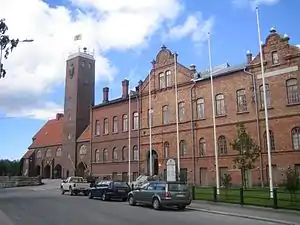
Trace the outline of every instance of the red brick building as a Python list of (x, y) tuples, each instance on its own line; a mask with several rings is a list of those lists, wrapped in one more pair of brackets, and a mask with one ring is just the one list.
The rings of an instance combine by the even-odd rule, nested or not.
[[(165, 173), (167, 158), (177, 158), (176, 107), (178, 107), (180, 165), (182, 178), (194, 183), (202, 185), (215, 184), (215, 167), (210, 80), (209, 71), (198, 72), (193, 65), (188, 68), (179, 63), (172, 52), (163, 46), (152, 63), (150, 84), (148, 75), (129, 96), (129, 82), (125, 79), (122, 83), (122, 96), (117, 99), (109, 100), (109, 87), (103, 88), (103, 103), (94, 106), (94, 58), (86, 53), (79, 53), (70, 57), (67, 63), (65, 106), (64, 115), (58, 114), (56, 119), (48, 121), (42, 129), (34, 136), (32, 144), (24, 157), (24, 170), (33, 175), (41, 174), (45, 177), (58, 177), (76, 173), (81, 175), (86, 171), (91, 171), (95, 175), (103, 177), (108, 176), (118, 179), (128, 179), (128, 153), (130, 149), (131, 175), (135, 177), (141, 173), (149, 173), (149, 153), (150, 137), (149, 121), (152, 116), (151, 135), (154, 173), (160, 175)], [(239, 121), (244, 123), (249, 133), (261, 148), (262, 152), (255, 169), (247, 173), (249, 185), (256, 185), (267, 181), (268, 176), (263, 94), (262, 89), (260, 55), (253, 56), (248, 52), (244, 64), (233, 66), (225, 64), (213, 68), (217, 134), (220, 174), (231, 173), (234, 183), (240, 183), (240, 172), (232, 162), (236, 153), (229, 144), (236, 138), (236, 125)], [(289, 44), (289, 36), (279, 34), (272, 28), (263, 45), (265, 75), (267, 87), (267, 98), (272, 154), (272, 163), (275, 186), (282, 180), (281, 171), (290, 166), (300, 167), (300, 91), (299, 86), (300, 48)], [(175, 86), (174, 77), (175, 67), (177, 72), (178, 94), (178, 102), (175, 102)], [(149, 84), (151, 93), (151, 113), (149, 113)], [(131, 101), (129, 114), (129, 97)]]

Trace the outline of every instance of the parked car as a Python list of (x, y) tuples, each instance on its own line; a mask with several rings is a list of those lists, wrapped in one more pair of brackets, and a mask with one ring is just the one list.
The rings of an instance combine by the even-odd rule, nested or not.
[(110, 180), (106, 181), (102, 181), (98, 182), (95, 186), (90, 188), (89, 194), (89, 198), (91, 199), (96, 198), (100, 198), (104, 201), (112, 199), (121, 199), (122, 201), (126, 201), (128, 196), (128, 194), (131, 190), (129, 185), (125, 182), (121, 181), (117, 181)]
[(191, 204), (192, 198), (190, 191), (186, 183), (181, 182), (177, 182), (155, 181), (150, 181), (139, 188), (131, 191), (128, 195), (128, 201), (131, 206), (138, 204), (146, 205), (150, 205), (156, 210), (166, 206), (177, 206), (179, 210), (184, 210), (187, 206)]
[(62, 195), (69, 191), (70, 195), (76, 195), (80, 193), (82, 193), (87, 196), (89, 192), (89, 190), (90, 184), (86, 182), (83, 178), (84, 177), (79, 177), (71, 176), (73, 177), (68, 177), (67, 179), (62, 181), (60, 188), (61, 188), (61, 193)]

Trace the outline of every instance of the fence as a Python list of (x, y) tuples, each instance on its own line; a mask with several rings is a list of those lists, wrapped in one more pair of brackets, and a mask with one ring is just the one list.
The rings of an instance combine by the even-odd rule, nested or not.
[(269, 189), (265, 188), (250, 188), (252, 189), (234, 188), (229, 189), (221, 188), (218, 196), (216, 187), (212, 188), (208, 188), (202, 187), (201, 188), (192, 186), (192, 195), (194, 200), (204, 200), (209, 201), (230, 203), (244, 205), (250, 205), (267, 207), (289, 209), (296, 210), (300, 210), (300, 192), (290, 193), (282, 189), (278, 188), (273, 188), (273, 197), (271, 200)]

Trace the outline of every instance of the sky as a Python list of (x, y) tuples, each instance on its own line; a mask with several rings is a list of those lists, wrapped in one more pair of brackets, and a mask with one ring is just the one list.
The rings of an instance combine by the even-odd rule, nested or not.
[[(55, 118), (56, 113), (63, 111), (65, 67), (65, 61), (69, 54), (75, 51), (80, 47), (87, 47), (90, 51), (94, 50), (96, 62), (96, 103), (100, 103), (102, 99), (102, 89), (105, 85), (110, 87), (110, 99), (121, 96), (121, 81), (126, 78), (130, 80), (131, 87), (136, 86), (139, 80), (144, 80), (151, 66), (151, 62), (155, 57), (162, 45), (166, 45), (170, 50), (178, 52), (178, 60), (185, 65), (195, 64), (199, 71), (208, 69), (207, 33), (211, 32), (212, 61), (213, 65), (228, 63), (232, 65), (246, 62), (246, 51), (250, 50), (254, 55), (259, 51), (255, 7), (259, 5), (260, 13), (261, 34), (263, 42), (268, 35), (271, 27), (276, 27), (277, 32), (290, 35), (290, 44), (300, 44), (300, 30), (298, 30), (300, 1), (292, 0), (214, 0), (208, 1), (190, 0), (47, 0), (0, 0), (0, 12), (1, 18), (5, 18), (9, 29), (7, 33), (11, 38), (28, 39), (34, 39), (33, 43), (21, 43), (11, 54), (8, 59), (3, 61), (8, 76), (0, 81), (0, 158), (20, 159), (30, 144), (34, 135), (48, 119)], [(75, 42), (73, 37), (78, 34), (82, 35), (82, 41)]]

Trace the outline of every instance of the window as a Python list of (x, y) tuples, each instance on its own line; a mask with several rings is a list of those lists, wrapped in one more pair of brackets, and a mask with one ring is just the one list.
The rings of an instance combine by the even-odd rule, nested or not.
[(167, 70), (169, 71), (166, 71), (165, 76), (166, 80), (165, 78), (166, 86), (166, 87), (170, 87), (171, 85), (171, 71)]
[(125, 145), (122, 149), (122, 156), (121, 154), (122, 160), (126, 160), (126, 149)]
[(150, 127), (151, 126), (152, 128), (153, 124), (153, 109), (148, 109), (148, 126)]
[(199, 143), (199, 155), (201, 156), (205, 155), (206, 151), (206, 143), (204, 138), (200, 138)]
[(220, 116), (225, 115), (225, 106), (224, 95), (222, 94), (217, 94), (215, 98), (216, 98), (216, 116)]
[(296, 127), (292, 129), (292, 139), (293, 149), (296, 150), (300, 150), (300, 127)]
[(95, 152), (95, 160), (96, 162), (100, 162), (100, 150), (96, 149)]
[(181, 140), (179, 144), (180, 156), (185, 156), (187, 152), (186, 146), (186, 142), (183, 140)]
[(109, 123), (108, 118), (105, 118), (104, 121), (104, 125), (103, 123), (104, 129), (103, 128), (104, 134), (108, 134), (109, 132)]
[(170, 143), (166, 142), (164, 144), (164, 157), (165, 159), (169, 157), (169, 144)]
[(162, 109), (162, 123), (164, 124), (168, 124), (169, 122), (169, 112), (167, 104), (166, 106), (163, 106)]
[(204, 100), (203, 98), (199, 98), (198, 100), (197, 98), (196, 104), (197, 118), (200, 119), (204, 119), (205, 116), (204, 111)]
[(108, 159), (108, 153), (107, 149), (104, 149), (103, 152), (103, 161), (107, 161)]
[(246, 112), (247, 110), (247, 104), (246, 93), (245, 89), (241, 89), (236, 92), (237, 110), (237, 112)]
[(272, 64), (274, 65), (279, 64), (279, 58), (278, 53), (279, 52), (276, 51), (272, 52)]
[(61, 148), (57, 148), (56, 153), (56, 157), (61, 157), (62, 153), (62, 149)]
[(118, 161), (118, 153), (116, 148), (113, 148), (113, 161)]
[(95, 134), (96, 136), (100, 135), (100, 122), (101, 121), (97, 120), (95, 122)]
[[(270, 139), (270, 143), (271, 151), (275, 151), (276, 147), (275, 149), (275, 140), (273, 132), (270, 130), (269, 133)], [(264, 133), (264, 139), (265, 149), (267, 152), (268, 147), (267, 149), (267, 141), (266, 130)]]
[(180, 102), (178, 105), (178, 113), (179, 119), (178, 117), (179, 122), (184, 122), (186, 118), (185, 117), (185, 102)]
[(220, 136), (218, 139), (218, 146), (219, 154), (227, 154), (227, 144), (225, 136)]
[(296, 104), (300, 103), (300, 96), (298, 86), (297, 79), (295, 78), (293, 78), (286, 81), (287, 95), (288, 104)]
[(127, 132), (128, 130), (128, 115), (126, 114), (124, 115), (123, 116), (123, 132)]
[(165, 85), (165, 77), (164, 73), (160, 73), (159, 76), (159, 83), (160, 89), (167, 87)]
[(138, 161), (139, 159), (139, 153), (138, 146), (134, 145), (136, 146), (133, 146), (133, 159), (134, 161)]
[(115, 115), (115, 117), (113, 117), (113, 133), (117, 133), (118, 131), (118, 119)]
[(35, 157), (40, 158), (42, 157), (42, 154), (40, 150), (38, 151), (37, 152), (37, 156)]
[(133, 128), (134, 130), (138, 130), (139, 128), (139, 116), (138, 112), (134, 112), (133, 115)]
[[(260, 102), (261, 108), (264, 108), (264, 95), (263, 86), (262, 84), (259, 88), (260, 94)], [(266, 91), (267, 105), (268, 109), (271, 106), (270, 101), (270, 94), (269, 85), (267, 84), (264, 86), (266, 87)]]
[(47, 149), (46, 154), (47, 159), (48, 158), (52, 157), (51, 149)]
[(83, 144), (80, 148), (79, 153), (81, 155), (85, 155), (87, 152), (87, 147), (84, 145)]

